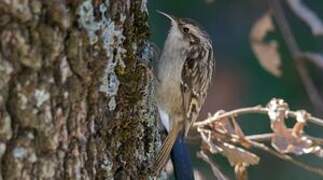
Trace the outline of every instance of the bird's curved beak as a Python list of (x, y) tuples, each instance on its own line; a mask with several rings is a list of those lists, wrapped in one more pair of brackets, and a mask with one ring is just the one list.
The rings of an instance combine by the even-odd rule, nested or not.
[(157, 10), (158, 13), (166, 17), (171, 20), (171, 21), (175, 23), (177, 18), (174, 16), (168, 14), (161, 11)]

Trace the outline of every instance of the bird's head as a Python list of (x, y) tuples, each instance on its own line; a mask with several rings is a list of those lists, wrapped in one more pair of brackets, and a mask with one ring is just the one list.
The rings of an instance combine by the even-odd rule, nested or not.
[(186, 41), (190, 43), (191, 44), (199, 43), (208, 41), (208, 37), (207, 33), (200, 28), (200, 27), (194, 20), (185, 18), (179, 18), (160, 11), (156, 11), (159, 13), (168, 18), (171, 22), (171, 30), (170, 28), (169, 36), (173, 38), (178, 38), (178, 40)]

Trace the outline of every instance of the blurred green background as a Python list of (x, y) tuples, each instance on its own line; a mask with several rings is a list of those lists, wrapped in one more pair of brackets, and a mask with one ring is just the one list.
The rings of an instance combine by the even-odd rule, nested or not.
[[(210, 90), (206, 104), (203, 109), (199, 119), (205, 118), (208, 112), (213, 113), (220, 109), (229, 110), (241, 107), (251, 106), (260, 104), (264, 105), (273, 97), (279, 97), (285, 99), (289, 104), (291, 109), (305, 109), (315, 115), (323, 114), (323, 112), (315, 112), (304, 89), (279, 32), (271, 33), (268, 38), (273, 38), (278, 40), (280, 53), (283, 63), (283, 75), (279, 78), (274, 77), (262, 68), (259, 64), (251, 49), (249, 38), (249, 34), (252, 26), (260, 16), (264, 14), (268, 9), (267, 2), (258, 0), (214, 0), (210, 4), (210, 0), (149, 0), (148, 4), (150, 23), (152, 34), (151, 39), (160, 47), (162, 47), (170, 25), (167, 19), (156, 13), (156, 9), (180, 17), (186, 17), (194, 19), (202, 25), (212, 38), (215, 51), (216, 63), (216, 72), (213, 84)], [(274, 179), (281, 180), (289, 179), (298, 180), (306, 179), (311, 180), (323, 178), (302, 169), (290, 163), (281, 160), (275, 157), (259, 151), (254, 151), (262, 158), (259, 165), (248, 168), (249, 178), (250, 180), (266, 179), (270, 180)], [(322, 53), (323, 37), (313, 37), (308, 27), (291, 12), (285, 8), (287, 14), (298, 42), (302, 49), (309, 50)], [(238, 119), (241, 126), (246, 134), (252, 134), (270, 132), (270, 126), (269, 121), (266, 116), (256, 115), (248, 115)], [(196, 153), (199, 149), (198, 142), (191, 145), (191, 153), (193, 160), (194, 168), (202, 172), (203, 179), (214, 179), (210, 167), (202, 161), (196, 158)], [(214, 158), (225, 174), (233, 179), (233, 171), (226, 159), (219, 155)], [(308, 0), (304, 2), (318, 14), (323, 20), (323, 0)], [(318, 87), (322, 88), (323, 84), (322, 71), (312, 65), (308, 65)], [(309, 163), (323, 167), (323, 160), (309, 155), (297, 158), (304, 160)], [(322, 129), (309, 124), (306, 128), (307, 133), (315, 136), (322, 137)]]

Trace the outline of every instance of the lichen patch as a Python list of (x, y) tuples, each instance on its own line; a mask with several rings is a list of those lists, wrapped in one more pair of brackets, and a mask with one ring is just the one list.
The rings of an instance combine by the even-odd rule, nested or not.
[(123, 62), (124, 54), (126, 53), (126, 49), (122, 48), (125, 38), (123, 34), (123, 30), (121, 25), (123, 24), (126, 18), (125, 16), (120, 16), (118, 25), (107, 16), (107, 11), (108, 7), (107, 5), (108, 1), (107, 1), (99, 6), (99, 10), (101, 15), (101, 19), (97, 20), (94, 16), (94, 8), (90, 0), (87, 0), (80, 6), (79, 11), (80, 16), (79, 21), (80, 25), (86, 30), (91, 44), (95, 44), (99, 40), (103, 42), (103, 47), (106, 51), (107, 63), (105, 68), (103, 77), (101, 77), (101, 84), (98, 91), (105, 93), (108, 98), (110, 98), (108, 105), (110, 111), (113, 111), (116, 107), (117, 103), (115, 98), (117, 94), (120, 82), (116, 73), (115, 68), (119, 65), (123, 70), (125, 67), (125, 63)]
[(34, 96), (36, 100), (36, 105), (38, 108), (46, 101), (50, 98), (50, 96), (49, 92), (46, 91), (41, 89), (36, 89), (34, 93)]

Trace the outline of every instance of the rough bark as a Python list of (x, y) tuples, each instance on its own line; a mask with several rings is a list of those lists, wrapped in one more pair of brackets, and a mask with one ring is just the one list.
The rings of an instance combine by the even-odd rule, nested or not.
[(0, 0), (0, 141), (1, 175), (2, 179), (138, 179), (148, 178), (149, 174), (148, 168), (151, 163), (160, 140), (157, 129), (156, 112), (152, 99), (153, 91), (152, 78), (147, 67), (139, 62), (140, 58), (150, 58), (149, 49), (145, 42), (149, 34), (149, 28), (146, 21), (148, 17), (145, 0), (54, 0), (50, 1), (36, 0)]

